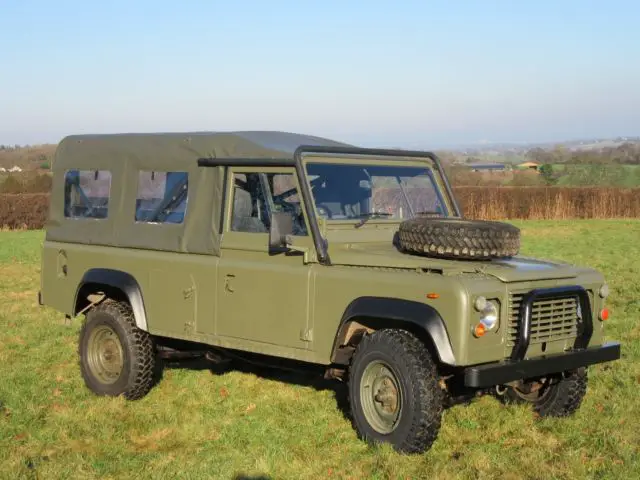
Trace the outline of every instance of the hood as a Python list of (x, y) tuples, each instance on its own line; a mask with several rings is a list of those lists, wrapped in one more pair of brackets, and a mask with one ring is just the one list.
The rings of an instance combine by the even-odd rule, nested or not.
[(514, 282), (571, 278), (576, 277), (583, 269), (567, 264), (518, 256), (506, 259), (495, 259), (488, 261), (449, 260), (402, 253), (389, 243), (358, 243), (330, 244), (330, 252), (331, 264), (342, 265), (398, 268), (413, 269), (427, 269), (439, 271), (446, 275), (452, 275), (464, 273), (480, 273), (494, 277), (504, 282)]

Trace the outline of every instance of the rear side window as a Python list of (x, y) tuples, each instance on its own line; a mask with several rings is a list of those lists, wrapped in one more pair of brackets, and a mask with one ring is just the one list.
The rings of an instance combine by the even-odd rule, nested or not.
[(65, 175), (64, 215), (68, 218), (79, 218), (102, 219), (107, 218), (111, 185), (111, 172), (104, 170), (68, 170)]
[(184, 222), (188, 198), (188, 172), (174, 172), (140, 171), (138, 179), (135, 219), (137, 222), (179, 224)]

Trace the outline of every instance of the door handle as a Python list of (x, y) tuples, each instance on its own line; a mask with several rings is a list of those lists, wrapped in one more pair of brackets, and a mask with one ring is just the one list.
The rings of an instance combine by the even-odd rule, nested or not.
[(235, 275), (230, 274), (225, 275), (224, 289), (228, 292), (233, 294), (234, 290), (231, 284), (231, 282), (235, 277)]

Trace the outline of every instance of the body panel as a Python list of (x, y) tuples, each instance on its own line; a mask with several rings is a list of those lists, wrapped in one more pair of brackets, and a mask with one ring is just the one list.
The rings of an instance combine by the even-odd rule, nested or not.
[[(275, 310), (281, 302), (289, 302), (285, 291), (277, 288), (283, 296), (266, 310), (255, 303), (261, 309), (259, 331), (265, 326), (263, 333), (252, 333), (253, 323), (247, 320), (241, 329), (247, 328), (248, 336), (241, 339), (228, 321), (239, 316), (234, 313), (225, 320), (225, 308), (217, 312), (216, 299), (225, 286), (219, 283), (223, 273), (215, 274), (221, 259), (214, 256), (184, 254), (44, 242), (42, 302), (69, 315), (73, 314), (76, 288), (87, 270), (106, 267), (130, 273), (139, 284), (146, 305), (148, 328), (151, 333), (219, 345), (231, 345), (239, 349), (245, 340), (252, 352), (269, 354), (286, 351), (286, 357), (326, 364), (330, 363), (333, 346), (343, 316), (354, 299), (367, 296), (418, 301), (430, 306), (443, 318), (457, 366), (500, 360), (509, 356), (502, 327), (480, 339), (470, 336), (474, 314), (468, 299), (479, 293), (504, 299), (509, 287), (496, 279), (482, 275), (452, 276), (399, 269), (310, 264), (305, 266), (301, 255), (286, 257), (288, 264), (281, 269), (281, 274), (294, 267), (308, 272), (298, 277), (304, 286), (294, 302), (298, 306)], [(555, 280), (513, 284), (517, 288), (547, 288), (565, 285), (580, 284), (590, 291), (599, 288), (601, 276), (595, 273), (592, 277), (585, 276), (577, 281)], [(70, 267), (66, 277), (56, 275), (57, 253), (61, 248), (66, 252)], [(589, 346), (598, 345), (603, 341), (603, 323), (594, 318), (594, 331)], [(255, 252), (231, 254), (229, 264), (249, 262)], [(558, 353), (571, 346), (573, 341), (547, 345), (546, 353)], [(603, 303), (597, 295), (592, 295), (593, 311), (598, 312)], [(530, 345), (527, 357), (543, 354), (539, 346)], [(304, 327), (313, 334), (309, 342), (300, 339)], [(437, 292), (441, 298), (431, 301), (424, 296), (430, 292)], [(507, 310), (500, 308), (500, 325), (506, 322)], [(268, 289), (254, 294), (265, 302)], [(273, 343), (275, 333), (290, 340)], [(235, 283), (236, 287), (251, 288), (252, 279), (247, 284)], [(185, 290), (195, 288), (192, 295), (185, 298)], [(255, 301), (253, 294), (249, 292), (247, 301)], [(294, 313), (304, 307), (303, 317)], [(150, 272), (159, 272), (153, 275), (157, 280), (152, 282)], [(298, 349), (311, 350), (306, 353), (296, 353)], [(258, 269), (271, 268), (262, 263)], [(216, 312), (220, 328), (216, 329)]]
[[(467, 308), (467, 299), (464, 291), (455, 279), (438, 275), (398, 269), (381, 269), (333, 265), (329, 267), (314, 265), (313, 268), (316, 273), (315, 301), (316, 305), (314, 317), (314, 349), (319, 360), (324, 363), (329, 361), (336, 336), (344, 316), (353, 300), (362, 297), (391, 298), (413, 302), (419, 302), (432, 308), (444, 319), (461, 319)], [(448, 320), (446, 326), (453, 355), (457, 363), (462, 338), (467, 332), (460, 329), (459, 322)], [(438, 292), (441, 298), (434, 300), (426, 299), (427, 292)]]
[[(214, 319), (214, 305), (213, 296), (205, 293), (215, 291), (218, 257), (144, 250), (62, 243), (45, 241), (43, 251), (43, 272), (42, 297), (44, 303), (69, 315), (74, 315), (75, 297), (77, 288), (86, 272), (96, 268), (104, 268), (124, 272), (135, 279), (140, 288), (145, 306), (148, 331), (181, 332), (194, 331), (197, 311), (198, 329), (213, 331)], [(65, 251), (69, 266), (67, 276), (55, 275), (58, 252)]]
[(306, 349), (309, 344), (301, 338), (307, 330), (310, 307), (310, 293), (309, 289), (311, 272), (309, 266), (304, 264), (302, 254), (268, 256), (265, 249), (228, 249), (223, 241), (223, 250), (219, 265), (218, 280), (219, 287), (216, 291), (217, 326), (216, 333), (221, 336), (225, 336), (278, 345)]
[(497, 259), (482, 262), (474, 261), (452, 260), (405, 254), (393, 245), (392, 239), (395, 228), (381, 226), (375, 230), (383, 230), (382, 234), (371, 233), (370, 236), (387, 236), (388, 240), (383, 242), (376, 240), (366, 243), (366, 233), (361, 233), (363, 241), (352, 241), (348, 243), (332, 243), (330, 249), (333, 264), (380, 267), (412, 268), (436, 270), (448, 275), (462, 273), (480, 273), (492, 276), (503, 282), (511, 282), (534, 281), (550, 279), (573, 279), (586, 269), (570, 265), (518, 256), (510, 259)]

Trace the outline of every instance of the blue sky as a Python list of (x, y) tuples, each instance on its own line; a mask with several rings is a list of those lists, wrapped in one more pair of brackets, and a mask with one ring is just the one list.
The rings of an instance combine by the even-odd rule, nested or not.
[(433, 147), (489, 141), (551, 141), (597, 136), (640, 135), (640, 2), (630, 1), (480, 1), (278, 1), (89, 1), (0, 0), (0, 144), (57, 142), (66, 134), (111, 132), (274, 129), (321, 135), (366, 146)]

